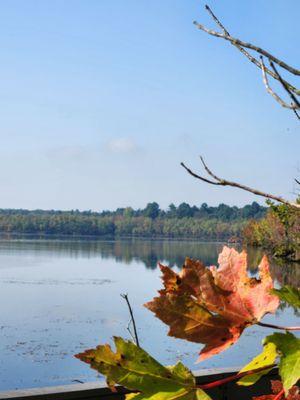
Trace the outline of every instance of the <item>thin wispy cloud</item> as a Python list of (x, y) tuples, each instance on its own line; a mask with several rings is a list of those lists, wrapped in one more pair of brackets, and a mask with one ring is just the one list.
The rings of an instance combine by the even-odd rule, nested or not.
[(131, 153), (137, 150), (138, 148), (137, 144), (136, 143), (132, 138), (126, 137), (118, 137), (120, 138), (115, 138), (108, 141), (106, 145), (107, 149), (114, 153)]
[(66, 146), (68, 145), (64, 146), (55, 147), (47, 149), (46, 153), (46, 157), (50, 159), (61, 160), (61, 159), (68, 160), (75, 160), (82, 159), (91, 155), (91, 150), (86, 146), (77, 145)]

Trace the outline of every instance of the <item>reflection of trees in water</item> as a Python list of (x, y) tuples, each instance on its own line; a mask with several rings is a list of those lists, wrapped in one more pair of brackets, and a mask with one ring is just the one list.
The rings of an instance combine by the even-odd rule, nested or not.
[[(186, 256), (193, 258), (199, 258), (209, 265), (215, 263), (217, 259), (218, 250), (221, 248), (221, 245), (212, 243), (202, 243), (190, 241), (168, 241), (164, 240), (160, 241), (155, 240), (151, 241), (145, 240), (137, 240), (127, 241), (119, 240), (121, 241), (116, 241), (110, 249), (115, 257), (121, 261), (131, 263), (129, 262), (136, 261), (143, 262), (146, 268), (155, 269), (159, 262), (164, 263), (172, 267), (176, 266), (180, 268), (183, 264)], [(102, 252), (102, 257), (106, 255)]]
[[(200, 259), (205, 265), (217, 265), (218, 253), (222, 250), (223, 244), (219, 243), (206, 243), (194, 241), (147, 240), (137, 239), (96, 241), (98, 240), (71, 240), (66, 238), (55, 240), (6, 240), (0, 241), (0, 250), (2, 254), (6, 252), (12, 255), (15, 251), (19, 255), (24, 253), (24, 256), (31, 253), (37, 256), (58, 258), (56, 257), (79, 258), (77, 257), (89, 258), (100, 258), (106, 260), (112, 259), (118, 262), (129, 265), (133, 262), (138, 262), (143, 264), (146, 269), (156, 269), (159, 262), (172, 267), (181, 267), (184, 263), (186, 256), (196, 259)], [(295, 263), (280, 265), (271, 260), (271, 272), (274, 279), (281, 285), (288, 284), (299, 287), (300, 283), (300, 265)], [(256, 248), (247, 248), (249, 269), (254, 275), (257, 271), (257, 267), (262, 259), (263, 252)], [(281, 303), (280, 309), (286, 308), (287, 304)]]
[[(200, 259), (205, 265), (217, 265), (218, 253), (222, 250), (223, 244), (219, 243), (206, 243), (194, 241), (146, 240), (139, 239), (109, 240), (70, 240), (70, 238), (62, 238), (64, 239), (50, 240), (43, 239), (37, 240), (0, 240), (0, 249), (1, 253), (13, 254), (15, 252), (19, 255), (26, 255), (32, 253), (37, 256), (52, 258), (62, 257), (71, 258), (100, 258), (104, 260), (112, 259), (118, 262), (129, 265), (133, 262), (141, 262), (146, 269), (156, 269), (159, 262), (172, 267), (181, 267), (184, 263), (186, 256), (196, 259)], [(281, 285), (287, 284), (300, 287), (300, 265), (295, 263), (280, 265), (271, 260), (271, 272), (274, 279)], [(250, 272), (255, 274), (264, 252), (256, 248), (247, 248), (248, 264)], [(280, 309), (284, 309), (288, 306), (281, 302)]]
[[(296, 287), (300, 287), (300, 264), (296, 263), (290, 263), (280, 264), (273, 260), (270, 260), (270, 268), (273, 279), (277, 281), (280, 286), (286, 285), (290, 285)], [(260, 261), (263, 255), (263, 251), (259, 249), (255, 248), (247, 248), (248, 256), (248, 264), (252, 272), (256, 272)], [(279, 309), (283, 310), (288, 307), (291, 307), (286, 303), (282, 301), (280, 303)], [(294, 312), (296, 316), (300, 315), (299, 311), (294, 307)]]
[[(272, 277), (281, 285), (292, 285), (290, 286), (300, 287), (300, 264), (291, 262), (280, 263), (273, 259), (270, 259), (270, 266)], [(248, 263), (251, 270), (255, 271), (263, 255), (263, 251), (259, 249), (255, 248), (250, 248), (246, 251), (248, 251), (248, 259), (249, 259)]]
[[(134, 239), (112, 240), (70, 240), (70, 238), (60, 238), (56, 240), (4, 240), (0, 241), (0, 250), (10, 252), (17, 251), (26, 254), (30, 251), (42, 256), (53, 257), (69, 257), (74, 258), (81, 257), (92, 258), (99, 257), (103, 259), (113, 259), (119, 262), (129, 264), (133, 262), (142, 262), (146, 268), (153, 269), (157, 268), (158, 261), (172, 267), (176, 266), (180, 268), (183, 264), (186, 256), (192, 258), (201, 259), (205, 265), (212, 265), (217, 263), (218, 254), (221, 250), (223, 245), (220, 243), (206, 243), (194, 241), (180, 240), (150, 240)], [(273, 261), (271, 263), (271, 271), (273, 276), (281, 285), (286, 284), (290, 284), (296, 286), (300, 286), (300, 265), (295, 263), (280, 265)], [(248, 248), (248, 264), (251, 271), (255, 273), (263, 254), (261, 250), (253, 248)]]
[(200, 259), (207, 265), (216, 264), (218, 252), (222, 249), (222, 244), (214, 243), (206, 243), (194, 241), (174, 240), (144, 240), (140, 239), (106, 240), (101, 241), (93, 240), (72, 240), (65, 238), (54, 240), (47, 240), (43, 239), (35, 240), (22, 239), (16, 240), (4, 240), (0, 241), (0, 248), (2, 252), (6, 251), (11, 252), (15, 251), (27, 253), (30, 251), (40, 255), (46, 255), (49, 257), (70, 257), (74, 258), (81, 257), (91, 258), (100, 256), (103, 259), (114, 259), (119, 262), (129, 264), (134, 261), (143, 263), (146, 268), (156, 269), (158, 262), (164, 263), (172, 267), (176, 266), (180, 268), (183, 264), (186, 256)]
[(299, 263), (287, 263), (283, 265), (272, 263), (271, 265), (271, 269), (273, 274), (281, 285), (290, 285), (296, 287), (300, 287), (300, 267)]

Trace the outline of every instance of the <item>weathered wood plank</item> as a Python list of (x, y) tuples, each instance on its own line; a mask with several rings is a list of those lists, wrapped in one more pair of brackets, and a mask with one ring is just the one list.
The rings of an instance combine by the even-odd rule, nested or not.
[[(113, 393), (104, 383), (98, 382), (69, 385), (19, 390), (4, 392), (0, 392), (0, 400), (55, 400), (123, 400), (127, 391), (121, 387), (117, 387), (117, 392)], [(227, 399), (234, 400), (245, 400), (250, 399), (255, 395), (260, 395), (270, 392), (270, 378), (274, 379), (278, 378), (276, 369), (273, 369), (268, 376), (262, 378), (256, 386), (247, 388), (236, 386), (233, 382), (208, 391), (214, 400), (223, 400)], [(239, 368), (228, 368), (224, 369), (208, 369), (194, 372), (198, 384), (202, 384), (207, 383), (230, 376), (237, 372)]]

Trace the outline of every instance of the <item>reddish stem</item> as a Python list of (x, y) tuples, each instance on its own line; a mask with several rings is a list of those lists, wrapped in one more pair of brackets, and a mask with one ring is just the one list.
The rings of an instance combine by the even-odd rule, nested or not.
[(283, 396), (281, 395), (284, 395), (284, 389), (282, 389), (274, 398), (273, 400), (281, 400), (279, 399)]
[(256, 324), (263, 327), (268, 327), (268, 328), (284, 330), (289, 331), (296, 331), (300, 330), (300, 326), (288, 327), (284, 326), (280, 326), (266, 323), (261, 322), (257, 322)]
[(201, 389), (208, 389), (213, 388), (232, 381), (237, 380), (243, 377), (257, 373), (263, 371), (267, 369), (271, 369), (277, 365), (273, 364), (272, 365), (266, 366), (252, 370), (247, 371), (239, 373), (235, 375), (205, 384), (195, 386)]

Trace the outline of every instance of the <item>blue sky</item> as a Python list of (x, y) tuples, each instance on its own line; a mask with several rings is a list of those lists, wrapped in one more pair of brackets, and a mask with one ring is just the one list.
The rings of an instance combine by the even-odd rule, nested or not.
[[(126, 206), (143, 207), (150, 201), (158, 201), (164, 209), (172, 202), (176, 204), (184, 201), (198, 205), (204, 202), (215, 205), (221, 202), (239, 205), (258, 199), (251, 195), (231, 188), (216, 188), (193, 180), (179, 165), (182, 160), (201, 172), (198, 155), (203, 154), (211, 168), (220, 175), (293, 199), (293, 181), (300, 163), (300, 139), (299, 124), (290, 112), (281, 108), (264, 90), (260, 72), (229, 44), (198, 31), (191, 22), (195, 19), (216, 29), (204, 9), (204, 2), (191, 0), (79, 0), (66, 1), (60, 0), (1, 0), (0, 5), (0, 133), (1, 137), (0, 160), (1, 208), (85, 209), (102, 210)], [(212, 1), (208, 2), (232, 34), (260, 45), (299, 68), (300, 53), (298, 39), (300, 4), (298, 0)]]

